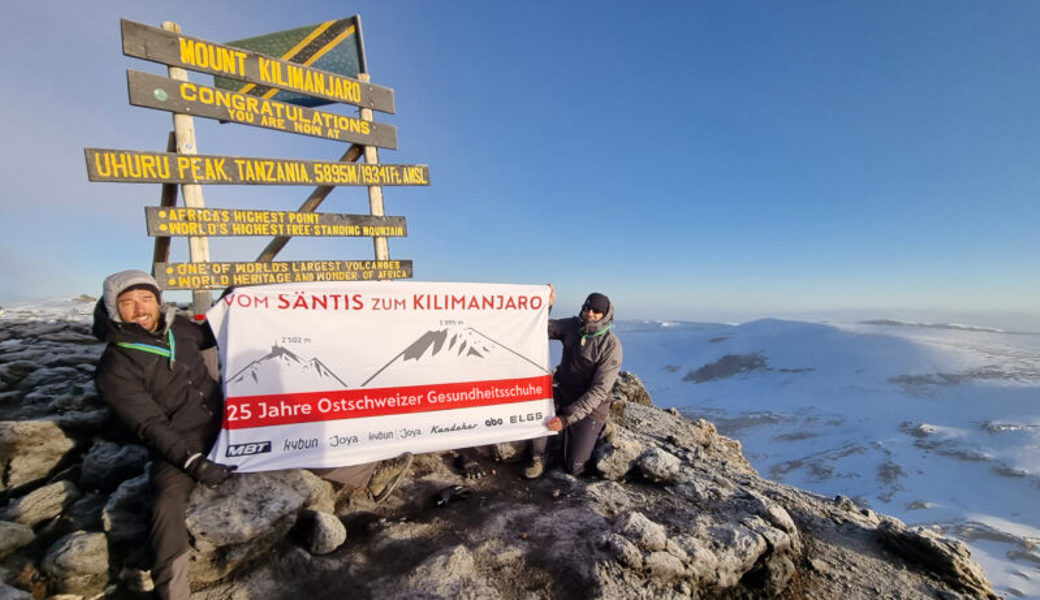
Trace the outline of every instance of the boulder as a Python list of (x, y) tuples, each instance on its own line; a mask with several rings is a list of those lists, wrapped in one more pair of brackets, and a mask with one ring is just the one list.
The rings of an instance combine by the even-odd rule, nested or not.
[(10, 490), (45, 479), (63, 460), (75, 446), (76, 442), (64, 433), (55, 422), (47, 420), (36, 421), (0, 421), (0, 491)]
[(0, 521), (0, 561), (19, 548), (28, 544), (33, 540), (35, 536), (31, 527), (23, 524), (4, 521)]
[(0, 600), (34, 600), (33, 596), (27, 592), (11, 586), (0, 583)]
[(71, 481), (59, 481), (52, 484), (39, 488), (20, 498), (11, 499), (5, 513), (4, 519), (32, 527), (42, 522), (59, 516), (65, 508), (80, 497), (80, 493), (77, 487)]
[(282, 540), (294, 525), (298, 515), (304, 509), (334, 511), (335, 501), (330, 484), (305, 470), (286, 470), (235, 475), (215, 490), (196, 485), (186, 519), (189, 534), (194, 538), (195, 549), (189, 571), (193, 581), (206, 583), (217, 581), (239, 567), (262, 555)]
[(637, 461), (637, 466), (642, 474), (647, 480), (657, 483), (663, 483), (674, 482), (678, 478), (681, 462), (676, 456), (660, 448), (655, 447), (649, 449), (642, 454)]
[(967, 547), (960, 541), (942, 537), (939, 533), (926, 527), (906, 527), (901, 521), (887, 516), (881, 523), (877, 530), (879, 538), (887, 549), (901, 556), (910, 562), (922, 566), (952, 586), (958, 591), (974, 598), (996, 598), (994, 591), (982, 568), (971, 559), (971, 554)]
[(651, 397), (640, 378), (631, 372), (625, 371), (621, 371), (611, 391), (613, 400), (618, 401), (618, 400), (648, 406), (652, 406), (652, 402)]
[(317, 511), (305, 511), (300, 516), (301, 521), (307, 522), (310, 530), (306, 536), (308, 548), (312, 554), (321, 555), (327, 554), (339, 548), (347, 539), (347, 531), (341, 519), (335, 515), (330, 513)]
[(150, 513), (152, 501), (148, 473), (123, 482), (109, 498), (102, 513), (103, 528), (112, 543), (133, 548), (148, 548)]
[(134, 444), (120, 445), (104, 440), (96, 439), (83, 459), (79, 483), (82, 490), (91, 491), (111, 492), (121, 483), (142, 473), (148, 461), (148, 450), (143, 446)]
[(47, 550), (41, 565), (42, 571), (47, 575), (52, 592), (66, 594), (73, 594), (89, 597), (102, 592), (108, 584), (109, 559), (107, 541), (105, 535), (100, 533), (75, 532), (60, 539)]

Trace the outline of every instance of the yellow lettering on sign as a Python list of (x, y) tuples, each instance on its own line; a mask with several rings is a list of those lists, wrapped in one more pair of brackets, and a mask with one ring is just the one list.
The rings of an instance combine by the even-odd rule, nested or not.
[(141, 180), (169, 179), (170, 171), (169, 157), (123, 152), (99, 152), (94, 155), (94, 162), (95, 170), (100, 178), (107, 178)]
[(180, 59), (182, 63), (200, 68), (218, 71), (232, 75), (245, 75), (245, 63), (246, 53), (240, 50), (217, 46), (205, 42), (183, 38), (179, 38), (180, 46)]
[(374, 125), (367, 121), (333, 113), (309, 110), (296, 105), (286, 104), (224, 90), (195, 85), (189, 82), (181, 82), (178, 88), (181, 99), (187, 102), (196, 102), (226, 110), (225, 120), (248, 124), (256, 124), (261, 126), (319, 137), (339, 138), (342, 132), (371, 135)]
[(288, 213), (289, 221), (291, 223), (296, 223), (317, 224), (320, 220), (320, 215), (316, 213)]
[(245, 159), (235, 158), (233, 161), (238, 172), (239, 180), (263, 183), (281, 183), (285, 184), (312, 183), (312, 179), (306, 164), (298, 161), (279, 161), (259, 159)]
[(183, 207), (172, 207), (170, 208), (165, 208), (159, 211), (159, 217), (163, 219), (167, 219), (172, 222), (181, 221), (214, 222), (227, 222), (230, 217), (230, 212), (226, 209), (206, 209)]
[(218, 157), (203, 157), (187, 155), (179, 155), (176, 157), (177, 165), (178, 179), (188, 179), (192, 181), (233, 181), (226, 170), (226, 158)]
[(322, 271), (316, 273), (316, 281), (354, 281), (358, 280), (359, 273), (355, 271)]
[(404, 228), (399, 226), (364, 226), (362, 229), (363, 235), (368, 236), (404, 236)]

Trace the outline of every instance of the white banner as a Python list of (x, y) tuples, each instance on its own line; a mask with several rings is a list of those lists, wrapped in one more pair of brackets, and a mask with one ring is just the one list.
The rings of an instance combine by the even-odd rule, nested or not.
[(226, 399), (223, 428), (210, 456), (211, 461), (238, 465), (240, 471), (332, 467), (366, 463), (396, 456), (405, 451), (424, 453), (551, 435), (543, 424), (553, 413), (547, 330), (549, 286), (539, 285), (378, 281), (353, 283), (331, 282), (241, 287), (218, 301), (206, 314), (218, 341)]

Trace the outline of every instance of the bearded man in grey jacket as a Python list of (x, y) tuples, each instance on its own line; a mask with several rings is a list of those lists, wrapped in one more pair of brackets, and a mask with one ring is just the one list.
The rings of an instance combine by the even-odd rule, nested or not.
[[(607, 296), (600, 293), (592, 293), (587, 297), (578, 316), (561, 319), (550, 319), (548, 323), (548, 337), (563, 342), (562, 359), (554, 374), (554, 401), (556, 415), (546, 422), (546, 427), (552, 431), (562, 432), (561, 447), (564, 470), (574, 476), (582, 475), (591, 456), (595, 445), (609, 418), (610, 393), (619, 373), (622, 361), (622, 344), (613, 331), (614, 307)], [(531, 462), (524, 472), (526, 478), (538, 478), (544, 471), (548, 437), (533, 439)], [(555, 289), (550, 289), (550, 306), (555, 302)]]

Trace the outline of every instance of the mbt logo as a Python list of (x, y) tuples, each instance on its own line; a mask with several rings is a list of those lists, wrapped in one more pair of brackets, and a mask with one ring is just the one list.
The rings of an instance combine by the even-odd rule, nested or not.
[(257, 442), (242, 444), (235, 444), (227, 446), (226, 453), (226, 457), (235, 457), (267, 453), (271, 451), (272, 445), (270, 441)]

